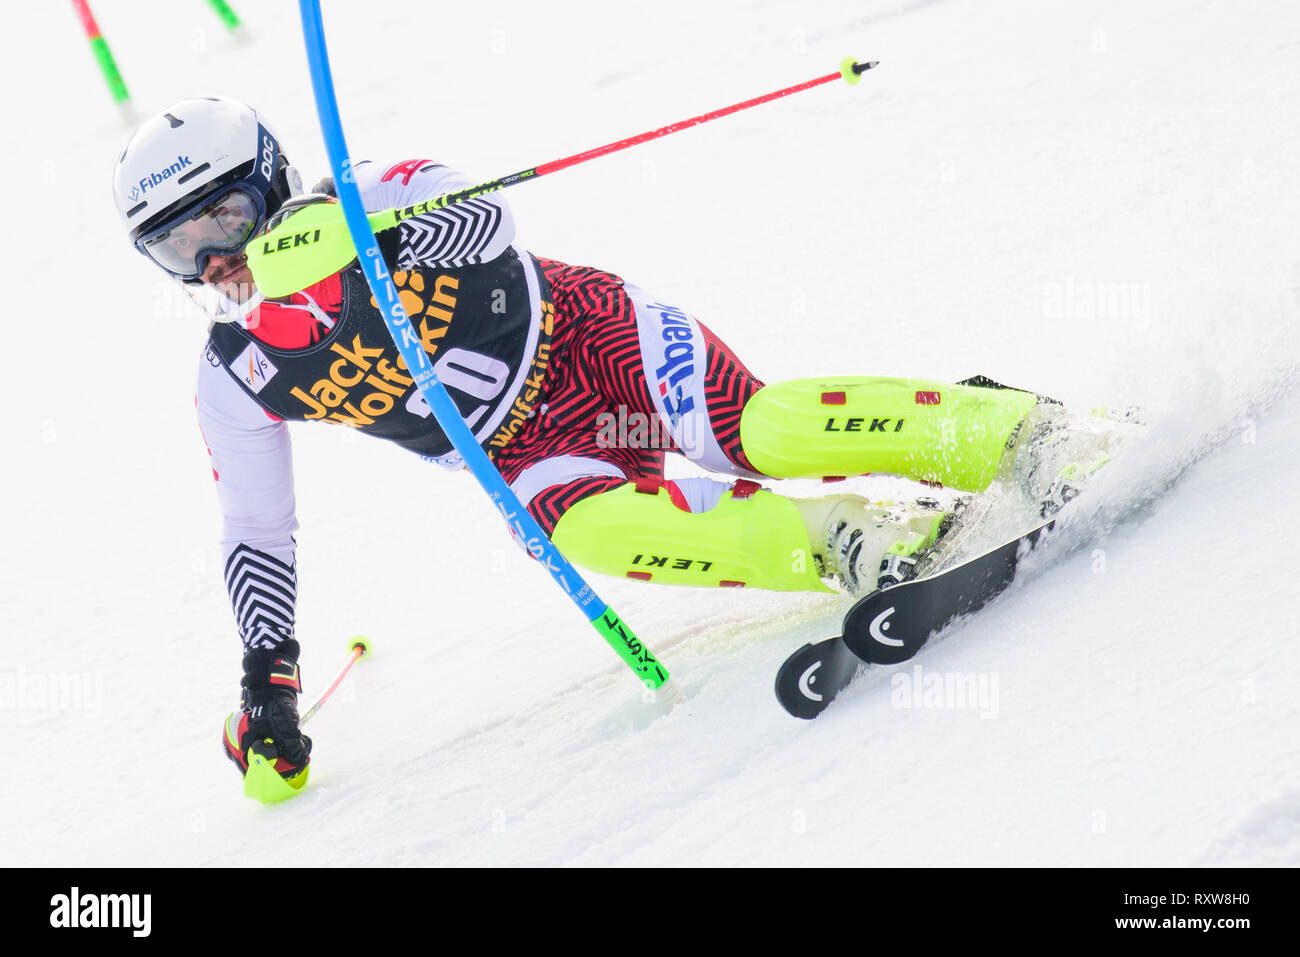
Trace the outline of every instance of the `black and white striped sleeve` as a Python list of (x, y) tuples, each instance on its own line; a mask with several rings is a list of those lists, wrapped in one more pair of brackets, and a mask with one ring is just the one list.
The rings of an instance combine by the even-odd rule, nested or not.
[[(407, 219), (400, 226), (401, 241), (397, 262), (400, 269), (416, 265), (458, 267), (489, 262), (506, 250), (515, 239), (515, 226), (512, 213), (498, 192)], [(367, 161), (356, 164), (355, 174), (366, 208), (370, 211), (406, 206), (472, 186), (476, 184), (462, 174), (428, 160), (411, 160), (385, 167)]]
[(223, 521), (221, 539), (225, 583), (245, 650), (271, 649), (294, 636), (297, 581), (295, 532), (297, 528), (290, 442), (286, 423), (272, 418), (233, 382), (226, 370), (205, 360), (200, 365), (196, 404), (201, 432), (209, 451)]

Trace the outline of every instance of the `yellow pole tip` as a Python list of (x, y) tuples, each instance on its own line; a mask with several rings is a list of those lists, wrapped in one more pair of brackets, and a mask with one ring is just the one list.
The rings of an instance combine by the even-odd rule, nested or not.
[(840, 66), (840, 72), (843, 79), (851, 85), (858, 83), (863, 73), (877, 66), (879, 61), (869, 61), (865, 63), (858, 62), (854, 57), (850, 56), (842, 60)]

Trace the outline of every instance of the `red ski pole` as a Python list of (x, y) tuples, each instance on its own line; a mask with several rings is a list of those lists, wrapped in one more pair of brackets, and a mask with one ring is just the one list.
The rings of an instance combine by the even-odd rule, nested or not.
[[(300, 290), (345, 266), (357, 255), (340, 206), (331, 204), (310, 207), (311, 212), (299, 212), (291, 222), (284, 222), (249, 247), (248, 262), (261, 295), (272, 298)], [(863, 73), (876, 66), (878, 61), (857, 62), (851, 56), (842, 61), (839, 70), (783, 89), (509, 175), (491, 181), (404, 207), (395, 208), (369, 214), (370, 227), (377, 232), (395, 227), (401, 221), (571, 167), (646, 142), (839, 79), (855, 85)], [(268, 253), (287, 248), (297, 249), (297, 242), (290, 247), (275, 244), (277, 235), (296, 235), (306, 228), (309, 216), (315, 239), (300, 252), (279, 254), (268, 260)]]
[(878, 61), (858, 62), (851, 56), (842, 61), (839, 70), (789, 87), (576, 154), (549, 162), (401, 210), (397, 213), (396, 220), (408, 218), (434, 208), (441, 208), (505, 188), (520, 182), (534, 179), (637, 145), (802, 91), (841, 79), (851, 84), (856, 84), (864, 72), (877, 66)]
[(342, 681), (355, 663), (371, 653), (368, 639), (361, 636), (357, 636), (350, 640), (350, 656), (333, 680), (302, 715), (299, 721), (300, 726), (305, 724), (321, 707)]

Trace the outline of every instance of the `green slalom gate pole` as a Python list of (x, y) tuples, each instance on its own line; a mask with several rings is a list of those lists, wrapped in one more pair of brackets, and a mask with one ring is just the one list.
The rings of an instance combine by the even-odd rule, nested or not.
[(240, 18), (225, 0), (208, 0), (209, 4), (229, 30), (234, 31), (238, 30), (242, 25)]
[(351, 160), (344, 140), (329, 62), (318, 0), (300, 0), (300, 11), (318, 115), (338, 193), (355, 250), (389, 332), (412, 377), (442, 429), (524, 547), (549, 572), (600, 635), (647, 687), (658, 692), (660, 699), (673, 704), (685, 697), (660, 661), (567, 561), (521, 504), (478, 443), (438, 377), (400, 301), (380, 252), (351, 172)]
[(125, 108), (129, 106), (130, 95), (106, 41), (102, 35), (86, 0), (72, 0), (103, 76), (115, 103)]

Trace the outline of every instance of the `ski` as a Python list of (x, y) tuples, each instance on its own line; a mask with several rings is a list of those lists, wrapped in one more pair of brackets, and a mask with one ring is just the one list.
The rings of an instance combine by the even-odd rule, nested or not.
[(1056, 523), (1050, 518), (1010, 541), (954, 565), (886, 589), (874, 591), (858, 600), (844, 616), (842, 635), (805, 645), (789, 657), (778, 671), (775, 686), (777, 698), (788, 713), (800, 719), (815, 719), (854, 678), (861, 664), (896, 664), (912, 658), (930, 639), (957, 618), (977, 611), (1012, 584), (1018, 563)]
[(906, 582), (886, 590), (873, 592), (856, 602), (846, 614), (843, 625), (844, 640), (850, 651), (867, 663), (886, 665), (900, 663), (912, 658), (929, 639), (958, 617), (978, 611), (1012, 583), (1020, 558), (1035, 546), (1042, 535), (1053, 527), (1055, 519), (1043, 522), (1023, 535), (961, 563), (931, 575)]
[(788, 657), (778, 671), (775, 685), (777, 698), (788, 713), (797, 718), (809, 720), (818, 716), (842, 690), (850, 684), (864, 663), (848, 647), (841, 635), (805, 645)]

